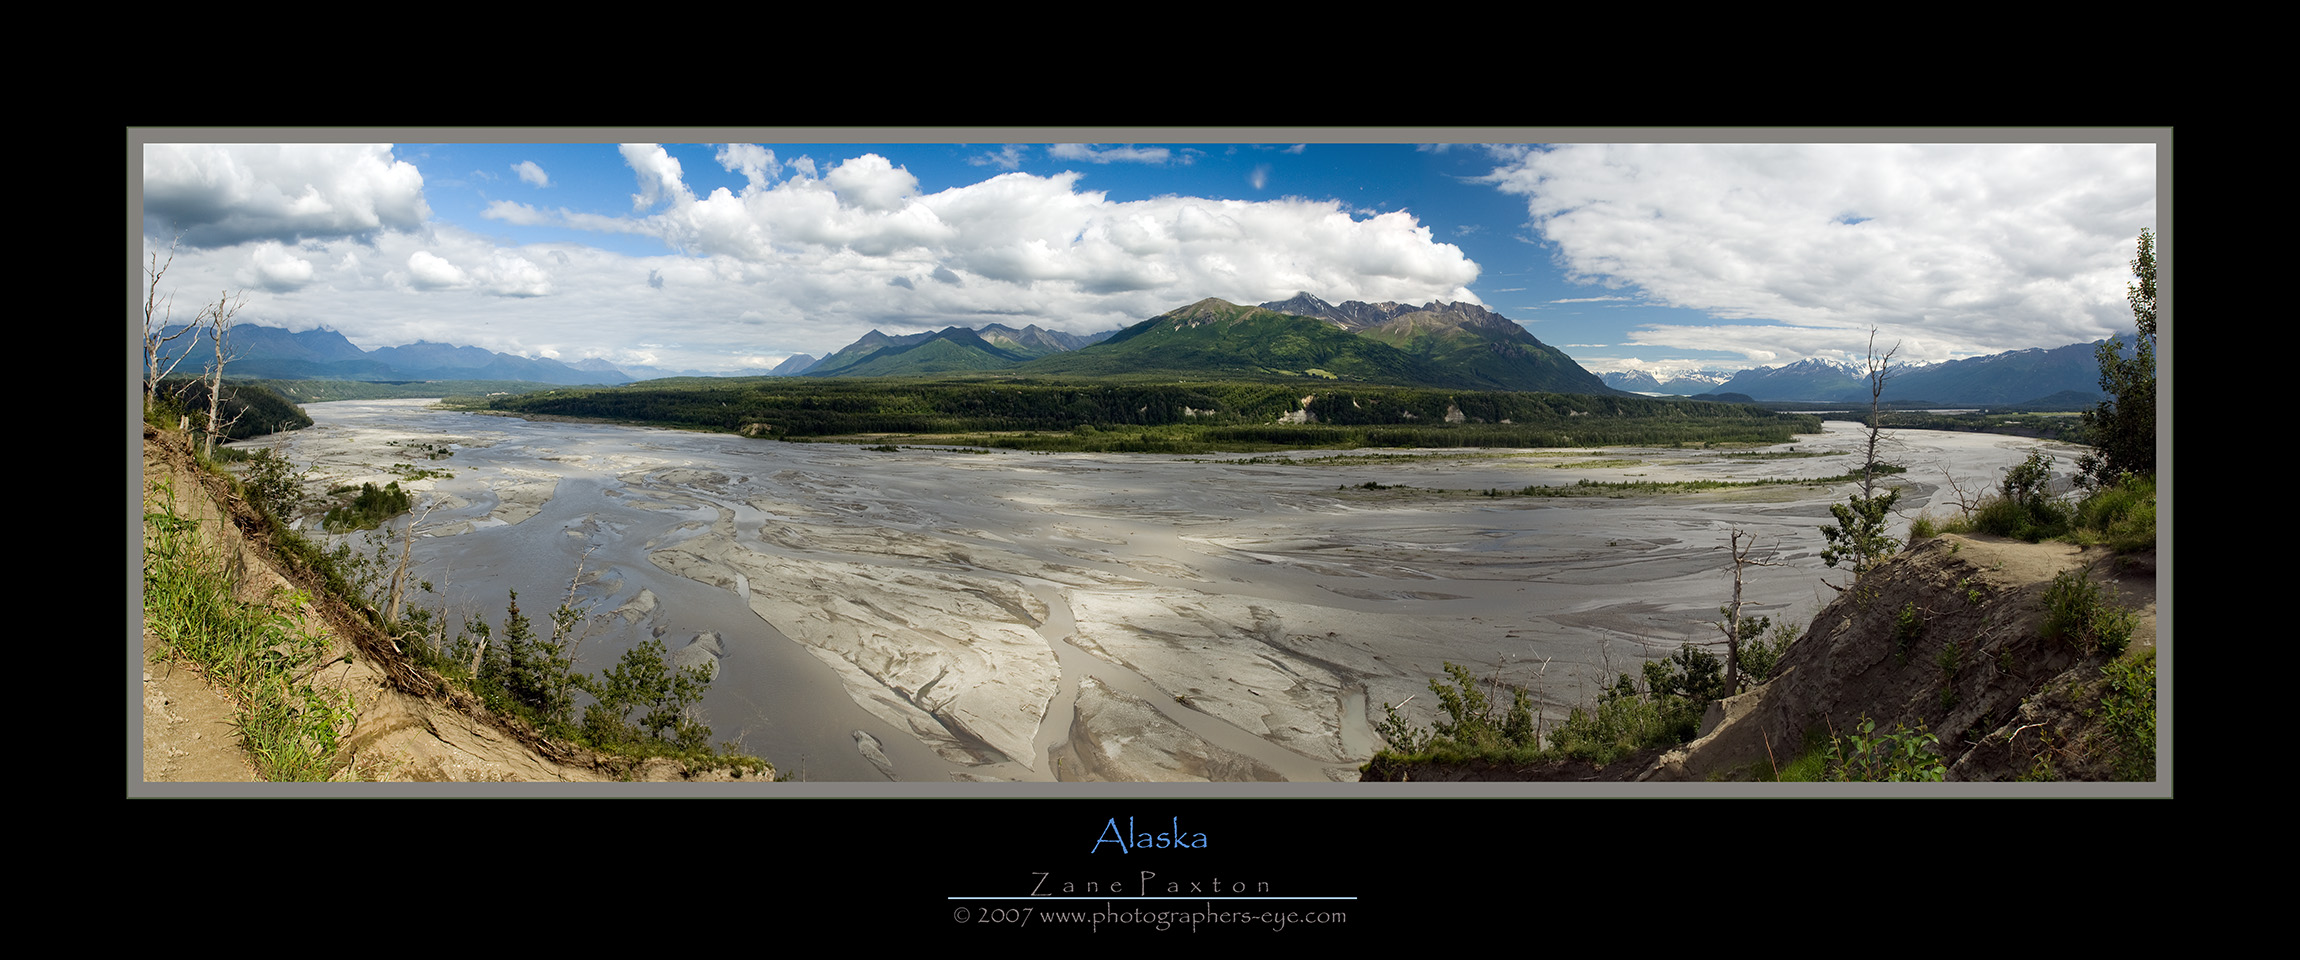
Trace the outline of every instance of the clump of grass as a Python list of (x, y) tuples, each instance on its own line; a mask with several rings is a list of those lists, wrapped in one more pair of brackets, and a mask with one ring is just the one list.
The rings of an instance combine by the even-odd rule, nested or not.
[(2126, 475), (2117, 485), (2100, 490), (2084, 500), (2077, 508), (2075, 537), (2081, 543), (2106, 545), (2119, 554), (2151, 550), (2156, 546), (2156, 485), (2154, 477)]
[(203, 546), (196, 521), (178, 514), (172, 488), (163, 485), (159, 496), (147, 503), (144, 606), (146, 623), (174, 654), (197, 666), (241, 706), (240, 727), (243, 741), (264, 779), (278, 781), (328, 780), (335, 774), (340, 736), (356, 716), (355, 704), (347, 694), (331, 694), (315, 688), (305, 679), (325, 660), (327, 640), (304, 626), (309, 600), (299, 593), (286, 598), (295, 615), (239, 601), (233, 579), (215, 550)]
[(2114, 659), (2128, 647), (2137, 619), (2135, 612), (2106, 599), (2102, 589), (2081, 566), (2062, 573), (2047, 588), (2044, 598), (2046, 617), (2041, 629), (2044, 640), (2070, 643), (2088, 655), (2100, 654)]
[(1896, 661), (1902, 664), (1907, 664), (1909, 651), (1921, 637), (1924, 629), (1924, 617), (1912, 600), (1906, 604), (1895, 616), (1894, 635), (1896, 647)]

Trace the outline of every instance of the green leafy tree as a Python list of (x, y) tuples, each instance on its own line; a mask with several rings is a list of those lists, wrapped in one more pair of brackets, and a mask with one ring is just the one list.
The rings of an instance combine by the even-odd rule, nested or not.
[(1833, 526), (1820, 528), (1828, 542), (1821, 555), (1826, 565), (1834, 567), (1844, 564), (1853, 570), (1856, 582), (1899, 547), (1900, 540), (1887, 535), (1891, 509), (1900, 494), (1896, 488), (1874, 496), (1853, 496), (1845, 503), (1831, 505), (1830, 510), (1837, 523)]
[[(651, 638), (628, 650), (617, 665), (594, 678), (579, 678), (577, 683), (597, 701), (586, 708), (583, 726), (592, 743), (608, 749), (628, 748), (642, 735), (679, 750), (706, 750), (712, 730), (691, 717), (692, 707), (701, 701), (711, 680), (707, 666), (671, 670), (662, 640)], [(640, 712), (635, 724), (629, 717), (634, 709)]]
[(2134, 315), (2137, 332), (2129, 358), (2119, 348), (2119, 339), (2105, 340), (2097, 349), (2101, 388), (2110, 397), (2082, 416), (2094, 450), (2079, 459), (2079, 472), (2087, 485), (2097, 489), (2115, 486), (2122, 474), (2154, 475), (2156, 467), (2156, 269), (2153, 233), (2144, 229), (2137, 240), (2137, 256), (2130, 264), (2138, 282), (2128, 285), (2128, 300)]
[(495, 669), (495, 677), (506, 694), (549, 724), (568, 723), (572, 716), (572, 691), (578, 682), (573, 673), (572, 638), (569, 631), (578, 615), (564, 606), (553, 618), (554, 630), (549, 639), (537, 637), (532, 621), (522, 613), (516, 601), (516, 591), (511, 591), (509, 608), (503, 630), (499, 659), (491, 658), (489, 665)]

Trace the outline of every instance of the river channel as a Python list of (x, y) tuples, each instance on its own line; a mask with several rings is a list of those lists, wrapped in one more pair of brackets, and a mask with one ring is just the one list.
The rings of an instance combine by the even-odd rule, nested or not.
[[(1535, 691), (1553, 719), (1592, 697), (1603, 679), (1717, 634), (1707, 623), (1730, 594), (1729, 531), (1754, 533), (1770, 566), (1750, 571), (1747, 612), (1804, 621), (1828, 598), (1819, 529), (1850, 484), (1803, 484), (1621, 499), (1490, 497), (1467, 493), (1591, 481), (1815, 478), (1843, 474), (1860, 463), (1858, 425), (1829, 421), (1824, 433), (1762, 450), (1405, 451), (1197, 457), (1001, 452), (792, 443), (612, 425), (531, 421), (430, 409), (427, 400), (307, 404), (314, 428), (261, 440), (310, 470), (309, 489), (398, 479), (421, 467), (453, 474), (409, 482), (424, 516), (411, 552), (432, 604), (501, 624), (510, 590), (538, 621), (586, 574), (574, 597), (593, 614), (577, 668), (596, 673), (651, 635), (676, 650), (715, 635), (718, 675), (700, 709), (715, 735), (795, 776), (824, 781), (1347, 780), (1379, 744), (1370, 724), (1393, 702), (1427, 723), (1430, 680), (1450, 661)], [(1976, 494), (2037, 448), (2058, 454), (2064, 476), (2076, 451), (2015, 437), (1890, 430), (1884, 458), (1907, 465), (1899, 531), (1927, 505), (1943, 514), (1949, 477)]]

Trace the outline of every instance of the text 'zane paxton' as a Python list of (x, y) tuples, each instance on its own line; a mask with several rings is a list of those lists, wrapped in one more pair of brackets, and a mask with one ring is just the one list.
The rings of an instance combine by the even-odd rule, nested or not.
[(1185, 833), (1179, 827), (1179, 816), (1171, 819), (1169, 831), (1154, 833), (1136, 830), (1134, 817), (1129, 817), (1127, 829), (1122, 832), (1117, 827), (1115, 818), (1111, 818), (1089, 852), (1099, 852), (1102, 844), (1116, 844), (1122, 854), (1137, 849), (1164, 848), (1208, 848), (1207, 836), (1203, 833)]

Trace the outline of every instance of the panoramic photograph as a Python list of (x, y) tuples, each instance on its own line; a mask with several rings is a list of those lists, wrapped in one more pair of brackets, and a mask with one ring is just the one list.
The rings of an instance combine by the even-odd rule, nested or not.
[(142, 436), (131, 471), (130, 795), (265, 783), (670, 784), (673, 794), (941, 796), (1064, 795), (1077, 783), (1194, 784), (1216, 796), (1281, 796), (1598, 784), (1604, 795), (1825, 793), (1866, 782), (2002, 783), (1993, 790), (2169, 796), (2169, 752), (2159, 752), (2160, 603), (2157, 458), (2169, 459), (2169, 343), (2157, 330), (2158, 266), (2169, 266), (2168, 130), (1756, 131), (1733, 142), (1668, 131), (1396, 130), (1026, 131), (817, 131), (131, 130), (129, 406)]

